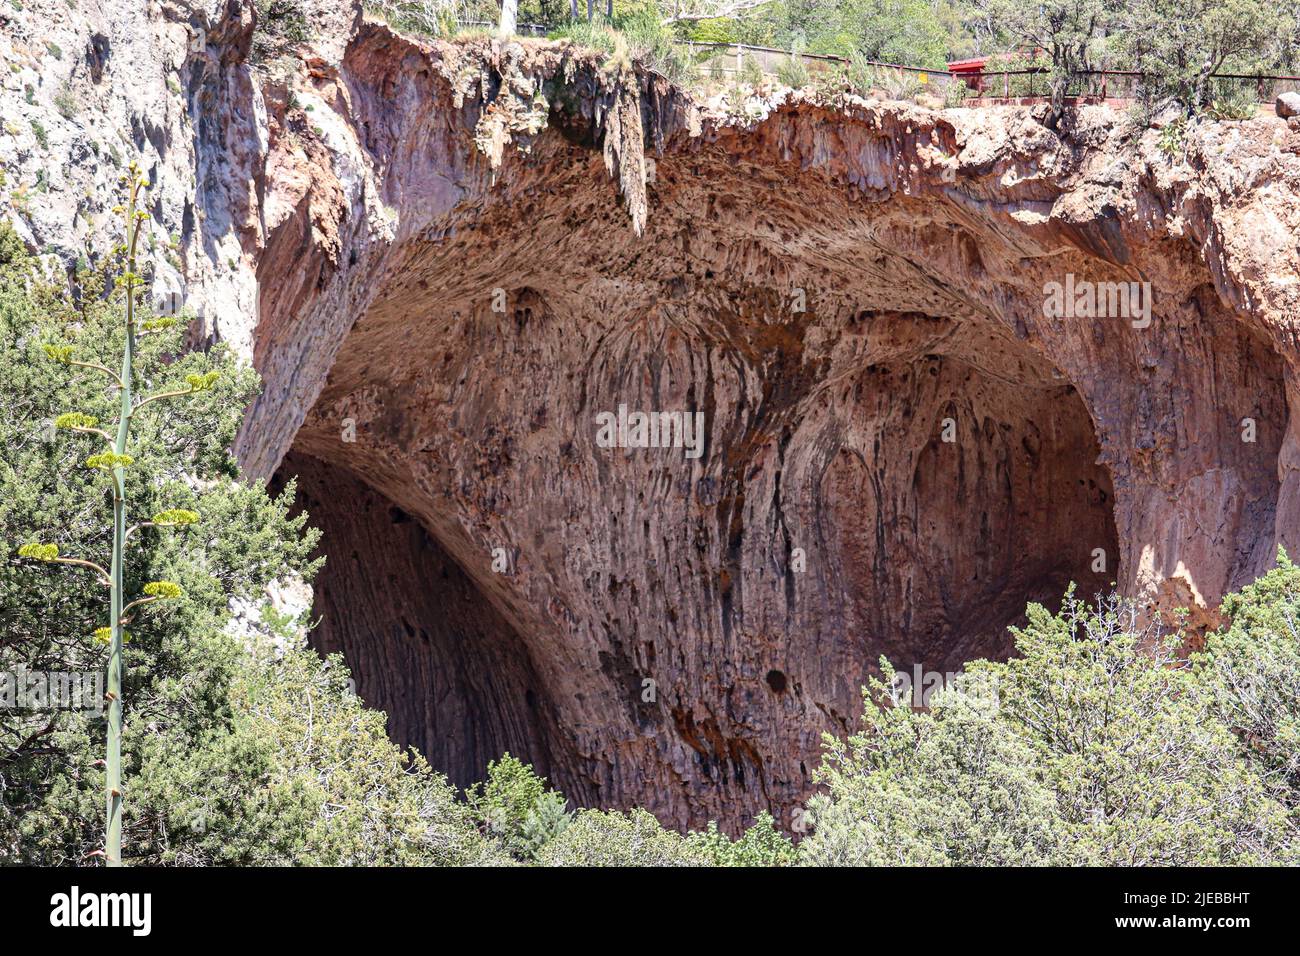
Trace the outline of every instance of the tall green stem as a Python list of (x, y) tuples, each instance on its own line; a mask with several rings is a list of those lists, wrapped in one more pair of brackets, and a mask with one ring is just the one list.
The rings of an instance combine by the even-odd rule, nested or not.
[[(111, 569), (111, 637), (107, 676), (107, 688), (109, 697), (106, 765), (106, 866), (121, 866), (121, 820), (122, 806), (121, 755), (123, 659), (123, 554), (126, 528), (125, 469), (119, 465), (113, 469), (114, 531)], [(121, 372), (121, 402), (115, 450), (118, 455), (126, 455), (132, 408), (132, 367), (135, 344), (134, 299), (135, 295), (136, 241), (139, 226), (135, 215), (137, 183), (133, 178), (127, 206), (126, 333)]]

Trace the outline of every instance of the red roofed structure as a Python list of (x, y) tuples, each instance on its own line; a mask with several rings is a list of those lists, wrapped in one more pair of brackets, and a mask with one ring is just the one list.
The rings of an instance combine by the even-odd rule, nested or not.
[(988, 57), (981, 56), (973, 58), (951, 61), (947, 65), (950, 72), (956, 78), (965, 81), (970, 88), (977, 91), (982, 91), (983, 81), (983, 73)]

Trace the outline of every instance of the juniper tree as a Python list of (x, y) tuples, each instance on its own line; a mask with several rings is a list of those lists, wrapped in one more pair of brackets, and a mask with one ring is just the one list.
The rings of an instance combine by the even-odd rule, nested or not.
[(1018, 655), (1004, 662), (975, 661), (965, 664), (966, 683), (940, 689), (923, 713), (894, 700), (894, 672), (882, 659), (883, 677), (864, 689), (863, 729), (843, 740), (826, 735), (826, 756), (813, 777), (826, 787), (807, 806), (813, 832), (799, 847), (801, 862), (811, 865), (1256, 865), (1296, 862), (1296, 821), (1285, 801), (1287, 763), (1277, 757), (1296, 736), (1275, 732), (1297, 708), (1279, 688), (1296, 685), (1296, 633), (1287, 624), (1299, 602), (1300, 576), (1286, 566), (1223, 604), (1235, 618), (1227, 636), (1210, 637), (1210, 651), (1193, 667), (1178, 653), (1181, 636), (1145, 619), (1136, 603), (1111, 595), (1086, 604), (1067, 591), (1058, 614), (1031, 603), (1024, 627), (1011, 628)]
[(135, 357), (139, 338), (165, 330), (176, 322), (171, 318), (148, 319), (137, 324), (137, 296), (144, 283), (138, 269), (137, 256), (140, 234), (150, 216), (138, 206), (148, 183), (133, 162), (123, 180), (127, 201), (113, 210), (124, 218), (125, 241), (117, 248), (126, 266), (116, 282), (124, 297), (125, 334), (119, 373), (99, 362), (80, 359), (75, 346), (51, 343), (43, 347), (48, 359), (71, 368), (84, 368), (103, 375), (118, 398), (117, 419), (105, 430), (96, 417), (75, 410), (57, 416), (54, 427), (98, 439), (104, 447), (86, 458), (84, 467), (107, 476), (112, 503), (112, 553), (108, 570), (89, 558), (64, 556), (57, 543), (29, 542), (18, 549), (19, 557), (89, 570), (109, 593), (108, 625), (95, 630), (93, 637), (108, 648), (106, 694), (108, 709), (105, 767), (105, 846), (102, 852), (107, 866), (121, 866), (122, 790), (121, 749), (123, 701), (123, 645), (129, 638), (125, 627), (150, 603), (179, 598), (183, 592), (177, 583), (164, 580), (145, 583), (140, 594), (127, 602), (124, 585), (126, 549), (132, 535), (145, 527), (174, 528), (198, 523), (198, 512), (177, 508), (165, 510), (133, 526), (128, 526), (126, 490), (129, 470), (135, 460), (131, 453), (133, 419), (151, 404), (212, 389), (219, 372), (187, 375), (183, 386), (162, 390), (137, 401)]
[(975, 7), (997, 23), (1017, 47), (1028, 52), (1042, 50), (1051, 66), (1048, 79), (1050, 86), (1051, 122), (1054, 127), (1065, 112), (1065, 101), (1071, 90), (1093, 66), (1098, 43), (1112, 20), (1111, 6), (1107, 0), (976, 0)]
[[(1210, 106), (1216, 91), (1213, 76), (1220, 72), (1267, 72), (1270, 68), (1265, 58), (1274, 50), (1276, 58), (1284, 55), (1277, 45), (1285, 30), (1284, 5), (1262, 0), (1134, 0), (1117, 8), (1119, 44), (1132, 63), (1130, 67), (1143, 73), (1141, 96), (1154, 104), (1173, 103), (1192, 116)], [(1223, 81), (1231, 89), (1253, 94), (1254, 90)], [(1247, 113), (1253, 116), (1254, 100), (1250, 95)]]

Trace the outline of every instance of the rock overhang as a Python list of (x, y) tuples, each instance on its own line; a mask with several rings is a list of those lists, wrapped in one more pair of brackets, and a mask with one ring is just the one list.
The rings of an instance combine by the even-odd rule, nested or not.
[[(1296, 511), (1290, 411), (1292, 297), (1274, 270), (1295, 268), (1296, 250), (1270, 233), (1253, 249), (1236, 234), (1264, 215), (1256, 198), (1224, 188), (1212, 159), (1233, 137), (1208, 131), (1196, 145), (1205, 167), (1178, 170), (1102, 108), (1053, 133), (1029, 110), (946, 110), (785, 94), (753, 110), (696, 102), (661, 79), (545, 43), (414, 44), (369, 24), (353, 40), (336, 73), (309, 81), (333, 112), (327, 143), (288, 108), (273, 120), (271, 155), (302, 157), (313, 175), (266, 183), (283, 219), (268, 224), (256, 349), (268, 389), (240, 439), (245, 464), (266, 475), (289, 449), (319, 481), (354, 480), (413, 519), (481, 602), (504, 663), (464, 663), (440, 713), (403, 705), (421, 686), (388, 684), (376, 705), (400, 709), (401, 735), (423, 745), (490, 724), (473, 758), (495, 747), (528, 752), (577, 798), (598, 805), (645, 805), (680, 825), (790, 809), (807, 793), (821, 730), (846, 730), (858, 709), (857, 689), (880, 657), (938, 668), (1009, 651), (1004, 630), (1030, 600), (1049, 600), (1069, 582), (1118, 589), (1159, 609), (1216, 599), (1266, 567)], [(595, 416), (619, 407), (702, 412), (707, 435), (703, 457), (598, 447)], [(1153, 318), (1046, 314), (1047, 287), (1067, 281), (1147, 287)], [(1296, 224), (1295, 167), (1283, 154), (1253, 151), (1255, 186), (1286, 184), (1266, 208), (1270, 222)], [(404, 646), (421, 626), (444, 649), (456, 643), (440, 621), (375, 634), (375, 647)], [(393, 605), (437, 585), (413, 571), (389, 580)], [(489, 712), (471, 705), (487, 666), (506, 676)], [(344, 552), (359, 535), (321, 499), (322, 519)], [(1244, 123), (1248, 143), (1271, 133)]]

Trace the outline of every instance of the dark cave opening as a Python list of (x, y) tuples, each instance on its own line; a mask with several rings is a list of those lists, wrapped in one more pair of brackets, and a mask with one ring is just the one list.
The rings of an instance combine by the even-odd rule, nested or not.
[(417, 520), (342, 467), (302, 454), (288, 454), (272, 482), (277, 491), (291, 478), (297, 478), (296, 506), (308, 512), (312, 525), (323, 531), (319, 550), (327, 559), (314, 584), (313, 622), (308, 642), (321, 654), (341, 653), (352, 672), (358, 695), (371, 707), (386, 712), (388, 734), (398, 745), (414, 747), (457, 786), (464, 787), (484, 778), (488, 762), (509, 751), (546, 776), (556, 771), (552, 754), (554, 715), (518, 634), (493, 608), (466, 573)]
[(1008, 627), (1023, 621), (1027, 602), (1056, 606), (1072, 581), (1083, 598), (1110, 589), (1118, 578), (1119, 547), (1114, 516), (1114, 491), (1088, 410), (1076, 389), (1053, 367), (1024, 344), (989, 324), (930, 325), (914, 349), (903, 348), (864, 369), (843, 395), (857, 423), (827, 469), (822, 493), (835, 518), (837, 559), (858, 572), (843, 575), (843, 591), (857, 621), (871, 637), (871, 663), (883, 652), (898, 667), (953, 671), (975, 658), (1006, 659), (1014, 650)]

